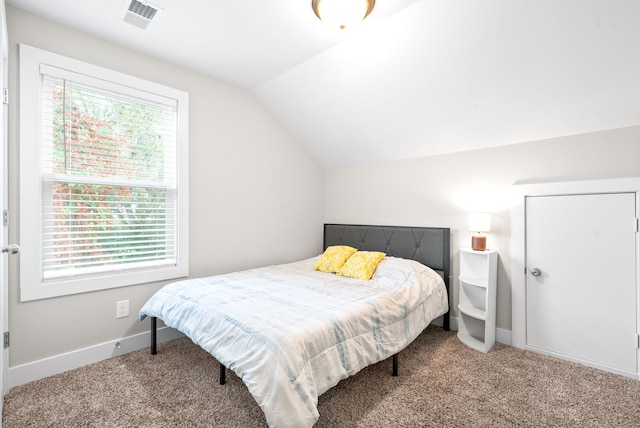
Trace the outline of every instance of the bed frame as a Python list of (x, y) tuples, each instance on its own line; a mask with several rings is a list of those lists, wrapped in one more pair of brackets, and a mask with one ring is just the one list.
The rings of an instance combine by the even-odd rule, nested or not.
[[(442, 276), (448, 294), (449, 296), (450, 257), (450, 228), (390, 226), (354, 225), (338, 224), (324, 224), (323, 250), (332, 245), (348, 245), (360, 250), (373, 251), (381, 251), (388, 255), (417, 261), (431, 268)], [(150, 350), (152, 355), (157, 354), (157, 317), (150, 317), (151, 341)], [(398, 353), (392, 356), (392, 376), (398, 376)], [(443, 315), (443, 327), (447, 332), (450, 328), (449, 319), (449, 311)], [(220, 384), (225, 384), (225, 366), (220, 363)]]

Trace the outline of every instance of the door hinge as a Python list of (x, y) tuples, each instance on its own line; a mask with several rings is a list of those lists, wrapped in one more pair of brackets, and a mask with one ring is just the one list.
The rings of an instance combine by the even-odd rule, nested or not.
[(9, 222), (9, 214), (8, 210), (3, 210), (2, 217), (3, 226), (8, 226)]
[(8, 88), (3, 88), (3, 104), (8, 105), (9, 103), (9, 93)]
[(639, 226), (639, 219), (637, 218), (635, 218), (635, 231), (636, 233), (640, 231)]
[(5, 349), (9, 347), (10, 344), (9, 333), (10, 332), (6, 331), (3, 336), (3, 346)]

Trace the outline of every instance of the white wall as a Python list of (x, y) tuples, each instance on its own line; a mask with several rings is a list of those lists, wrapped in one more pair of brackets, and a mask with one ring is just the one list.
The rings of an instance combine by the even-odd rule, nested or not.
[(468, 211), (485, 210), (492, 212), (492, 232), (487, 235), (487, 246), (499, 250), (497, 305), (497, 328), (511, 331), (511, 264), (510, 197), (512, 185), (518, 181), (559, 181), (592, 178), (611, 178), (640, 176), (640, 126), (608, 131), (518, 144), (493, 148), (325, 171), (325, 222), (450, 227), (452, 231), (452, 312), (457, 317), (458, 257), (459, 247), (470, 247), (471, 233), (468, 229)]
[[(190, 275), (199, 276), (288, 261), (317, 254), (321, 251), (322, 235), (323, 173), (320, 167), (291, 137), (254, 97), (244, 90), (50, 22), (12, 7), (7, 7), (10, 55), (9, 158), (11, 223), (8, 242), (19, 242), (18, 232), (18, 91), (17, 82), (18, 70), (17, 43), (24, 43), (187, 91), (190, 95)], [(19, 302), (17, 258), (12, 258), (10, 269), (9, 309), (11, 338), (10, 363), (12, 367), (147, 331), (149, 323), (137, 321), (137, 313), (148, 297), (163, 284), (155, 283), (24, 303)], [(115, 301), (130, 299), (130, 318), (115, 319)]]

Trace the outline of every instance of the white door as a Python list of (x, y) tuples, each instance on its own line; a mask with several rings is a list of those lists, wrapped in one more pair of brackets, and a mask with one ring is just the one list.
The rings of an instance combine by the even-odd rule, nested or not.
[(526, 343), (529, 348), (567, 359), (606, 369), (631, 373), (637, 372), (636, 254), (636, 193), (629, 192), (527, 197), (525, 202), (526, 312)]

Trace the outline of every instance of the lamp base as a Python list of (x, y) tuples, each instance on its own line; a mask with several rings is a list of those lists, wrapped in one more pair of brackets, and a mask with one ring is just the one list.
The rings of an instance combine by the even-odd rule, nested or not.
[(472, 242), (471, 246), (473, 250), (478, 251), (485, 251), (486, 249), (486, 236), (479, 235), (476, 235), (472, 236)]

